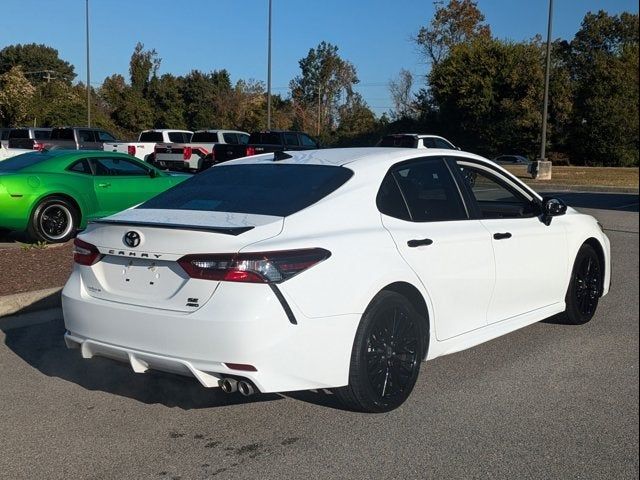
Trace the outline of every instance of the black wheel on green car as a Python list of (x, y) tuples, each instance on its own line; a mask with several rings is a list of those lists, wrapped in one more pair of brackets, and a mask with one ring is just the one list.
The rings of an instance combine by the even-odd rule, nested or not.
[(567, 323), (576, 325), (588, 323), (593, 317), (596, 311), (602, 291), (602, 267), (599, 256), (591, 245), (584, 244), (578, 252), (574, 265), (571, 278), (565, 299), (566, 303), (566, 309), (564, 315), (564, 319)]
[(356, 334), (351, 357), (348, 385), (334, 390), (336, 394), (347, 407), (354, 410), (375, 413), (391, 411), (399, 406), (408, 398), (416, 383), (423, 355), (422, 346), (423, 331), (421, 319), (409, 301), (403, 296), (395, 292), (383, 291), (375, 297), (364, 314)]
[(32, 240), (50, 243), (62, 243), (67, 241), (75, 236), (79, 222), (79, 214), (75, 205), (66, 198), (58, 196), (52, 196), (41, 200), (33, 211), (29, 223), (28, 232), (29, 236)]

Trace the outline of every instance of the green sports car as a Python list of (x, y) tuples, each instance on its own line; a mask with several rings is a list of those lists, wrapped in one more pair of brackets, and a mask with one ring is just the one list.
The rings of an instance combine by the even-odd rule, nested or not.
[(53, 150), (49, 151), (28, 153), (0, 161), (0, 229), (16, 231), (26, 231), (29, 237), (35, 240), (49, 242), (65, 242), (74, 236), (77, 230), (85, 228), (89, 221), (116, 213), (142, 202), (185, 180), (190, 175), (163, 172), (129, 155), (100, 151)]

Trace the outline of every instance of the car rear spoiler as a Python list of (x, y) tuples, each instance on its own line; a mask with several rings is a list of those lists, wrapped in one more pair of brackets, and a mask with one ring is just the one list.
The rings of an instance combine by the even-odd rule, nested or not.
[(154, 222), (134, 221), (125, 221), (105, 219), (99, 219), (88, 222), (91, 224), (108, 224), (125, 226), (138, 227), (161, 228), (179, 230), (187, 230), (207, 232), (217, 233), (236, 236), (246, 232), (256, 227), (252, 226), (232, 227), (222, 227), (184, 224), (175, 224)]

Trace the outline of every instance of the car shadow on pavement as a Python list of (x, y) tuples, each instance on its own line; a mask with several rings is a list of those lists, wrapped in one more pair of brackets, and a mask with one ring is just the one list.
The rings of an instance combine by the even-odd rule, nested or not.
[(63, 339), (65, 329), (61, 319), (49, 322), (5, 331), (5, 345), (27, 363), (45, 375), (62, 379), (76, 384), (88, 390), (104, 392), (129, 398), (147, 404), (161, 404), (168, 407), (176, 407), (186, 410), (220, 407), (239, 404), (280, 400), (282, 396), (275, 394), (261, 394), (243, 398), (239, 393), (225, 394), (219, 388), (207, 389), (203, 387), (193, 378), (153, 371), (142, 374), (135, 374), (128, 365), (108, 359), (97, 357), (88, 360), (81, 357), (79, 351), (67, 349)]

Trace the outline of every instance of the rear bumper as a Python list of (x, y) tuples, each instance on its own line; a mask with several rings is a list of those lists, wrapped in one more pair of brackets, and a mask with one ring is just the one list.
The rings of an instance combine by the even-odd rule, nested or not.
[[(292, 324), (274, 293), (267, 285), (222, 283), (212, 298), (197, 311), (186, 313), (129, 305), (92, 298), (85, 289), (76, 269), (63, 289), (62, 302), (66, 328), (65, 341), (70, 348), (79, 347), (83, 357), (102, 356), (128, 362), (137, 373), (152, 369), (193, 376), (205, 387), (218, 387), (218, 380), (226, 376), (247, 378), (262, 392), (277, 392), (342, 386), (347, 384), (351, 349), (360, 318), (358, 314), (308, 319), (290, 302), (298, 323)], [(230, 363), (253, 365), (258, 371), (241, 371), (226, 367)]]

